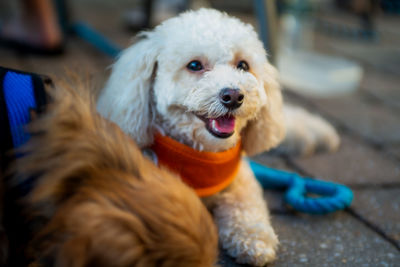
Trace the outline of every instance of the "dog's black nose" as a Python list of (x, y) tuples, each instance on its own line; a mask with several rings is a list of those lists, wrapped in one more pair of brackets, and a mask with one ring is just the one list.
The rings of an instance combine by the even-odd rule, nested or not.
[(222, 89), (219, 95), (220, 102), (226, 107), (230, 109), (235, 109), (239, 107), (240, 107), (244, 100), (244, 95), (241, 91), (240, 89), (225, 88), (223, 89)]

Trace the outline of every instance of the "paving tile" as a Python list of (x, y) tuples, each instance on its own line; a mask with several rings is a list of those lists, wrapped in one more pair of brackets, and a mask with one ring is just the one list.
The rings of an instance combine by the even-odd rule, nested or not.
[(28, 63), (29, 71), (48, 75), (53, 78), (54, 81), (57, 85), (57, 80), (65, 80), (72, 83), (77, 82), (82, 82), (93, 90), (96, 95), (101, 88), (102, 88), (108, 76), (110, 70), (106, 68), (113, 62), (110, 58), (96, 51), (88, 44), (81, 40), (75, 38), (70, 40), (67, 44), (65, 53), (59, 56), (46, 58), (38, 56), (30, 56), (24, 61)]
[(234, 260), (234, 259), (227, 255), (225, 251), (221, 249), (220, 250), (219, 260), (218, 264), (222, 267), (252, 267), (249, 265), (241, 264), (237, 264)]
[(400, 145), (394, 145), (387, 148), (388, 153), (396, 158), (400, 161)]
[(328, 216), (277, 216), (273, 217), (273, 224), (278, 234), (281, 244), (277, 262), (271, 266), (277, 267), (282, 266), (381, 266), (394, 266), (400, 262), (400, 255), (396, 248), (356, 220), (342, 212)]
[(23, 64), (21, 61), (21, 57), (19, 56), (13, 51), (9, 49), (0, 47), (0, 66), (14, 69), (21, 70), (23, 69)]
[(325, 114), (344, 124), (348, 128), (362, 136), (374, 141), (376, 143), (381, 144), (400, 143), (400, 116), (398, 116), (381, 105), (373, 105), (362, 100), (364, 99), (356, 95), (331, 98), (327, 99), (321, 99), (313, 100), (314, 105)]
[(358, 214), (382, 230), (400, 246), (400, 188), (387, 188), (385, 189), (372, 189), (354, 190), (354, 199), (352, 206)]
[[(266, 189), (264, 192), (264, 197), (270, 210), (275, 211), (286, 211), (286, 206), (283, 200), (284, 196), (284, 191), (280, 190)], [(256, 156), (251, 158), (251, 159), (268, 167), (274, 168), (286, 171), (293, 172), (284, 162), (281, 158), (267, 153), (263, 153)]]
[[(340, 212), (332, 215), (320, 216), (297, 216), (277, 215), (272, 217), (272, 223), (277, 233), (280, 240), (280, 245), (277, 261), (267, 266), (273, 267), (294, 266), (316, 266), (320, 267), (325, 266), (369, 266), (373, 267), (378, 266), (398, 266), (400, 259), (400, 254), (397, 249), (374, 232), (344, 212)], [(234, 263), (233, 259), (229, 257), (222, 251), (221, 256), (221, 265), (230, 267), (243, 266)]]
[(389, 45), (385, 47), (373, 46), (365, 47), (361, 48), (358, 46), (353, 49), (348, 49), (348, 46), (344, 45), (336, 44), (332, 44), (333, 48), (339, 52), (344, 54), (349, 57), (360, 61), (374, 67), (374, 68), (379, 69), (386, 71), (395, 75), (399, 75), (400, 71), (398, 67), (400, 60), (400, 48)]
[(334, 153), (319, 154), (309, 157), (294, 159), (295, 163), (302, 167), (309, 173), (320, 179), (329, 180), (345, 184), (379, 184), (400, 182), (400, 164), (396, 161), (392, 160), (383, 154), (372, 149), (355, 139), (347, 136), (342, 136), (341, 145), (338, 151)]
[[(399, 66), (400, 58), (400, 47), (399, 49), (400, 40), (399, 29), (397, 28), (396, 30), (380, 31), (378, 39), (373, 41), (363, 40), (361, 39), (341, 38), (334, 35), (329, 35), (318, 33), (315, 34), (315, 48), (321, 52), (326, 54), (330, 54), (351, 59), (356, 61), (363, 65), (366, 65), (396, 75), (400, 74)], [(342, 16), (340, 14), (337, 19), (342, 20)]]
[(385, 73), (381, 71), (375, 71), (370, 68), (365, 68), (364, 71), (365, 71), (361, 85), (361, 91), (366, 92), (374, 97), (388, 107), (393, 108), (398, 112), (400, 109), (400, 92), (399, 88), (400, 82), (400, 77), (397, 75), (392, 75)]
[[(33, 71), (58, 77), (64, 77), (68, 76), (68, 73), (75, 73), (82, 77), (88, 76), (100, 72), (104, 72), (108, 64), (111, 64), (111, 60), (105, 61), (101, 64), (93, 62), (94, 56), (89, 57), (88, 54), (92, 48), (89, 45), (78, 39), (74, 38), (69, 40), (66, 45), (65, 53), (59, 56), (49, 57), (44, 57), (32, 55), (27, 58), (27, 60), (30, 64)], [(107, 60), (107, 56), (98, 54), (97, 57), (103, 57)]]
[(397, 40), (397, 43), (400, 39), (400, 28), (398, 27), (400, 20), (399, 16), (378, 16), (376, 17), (377, 21), (377, 27), (378, 31), (382, 32), (386, 35), (383, 36), (386, 37), (393, 42)]
[(268, 153), (261, 153), (261, 154), (251, 157), (251, 159), (258, 163), (262, 164), (268, 167), (279, 169), (287, 171), (291, 171), (291, 170), (285, 163), (283, 159), (276, 155), (275, 155)]
[(285, 212), (292, 210), (286, 204), (284, 200), (285, 191), (280, 190), (276, 190), (268, 189), (264, 191), (264, 197), (267, 203), (268, 209), (269, 207), (270, 214), (275, 215), (273, 214)]

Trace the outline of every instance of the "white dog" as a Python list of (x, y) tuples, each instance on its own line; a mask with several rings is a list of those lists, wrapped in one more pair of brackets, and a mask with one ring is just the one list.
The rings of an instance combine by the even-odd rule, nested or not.
[[(201, 151), (200, 156), (226, 155), (224, 152), (243, 151), (248, 155), (253, 155), (277, 146), (285, 136), (285, 123), (294, 124), (289, 126), (290, 131), (301, 131), (300, 137), (294, 132), (290, 132), (290, 138), (286, 141), (291, 147), (306, 135), (310, 124), (311, 134), (315, 137), (310, 145), (315, 146), (320, 140), (330, 148), (336, 147), (339, 139), (333, 129), (322, 120), (302, 111), (298, 117), (304, 121), (296, 121), (294, 109), (289, 109), (290, 118), (285, 119), (282, 107), (282, 98), (275, 69), (267, 60), (266, 53), (253, 28), (249, 25), (218, 11), (209, 9), (201, 9), (194, 12), (187, 12), (166, 21), (151, 31), (141, 33), (137, 42), (123, 52), (113, 68), (112, 74), (98, 100), (98, 109), (101, 114), (115, 122), (143, 148), (152, 147), (166, 136), (171, 139), (166, 146), (178, 140), (180, 145), (173, 144), (170, 158), (174, 161), (179, 161), (181, 153), (175, 154), (175, 148), (189, 151), (189, 158)], [(218, 228), (222, 246), (238, 262), (261, 266), (275, 259), (278, 240), (271, 226), (267, 207), (262, 195), (262, 191), (246, 161), (242, 159), (236, 163), (231, 163), (232, 171), (226, 175), (234, 175), (234, 179), (229, 179), (217, 186), (218, 190), (204, 190), (194, 187), (214, 216)], [(209, 179), (208, 174), (203, 174), (202, 169), (208, 169), (206, 164), (196, 171), (200, 182)], [(175, 162), (165, 164), (180, 173), (185, 181), (185, 174), (174, 168)], [(189, 166), (188, 172), (194, 172)]]

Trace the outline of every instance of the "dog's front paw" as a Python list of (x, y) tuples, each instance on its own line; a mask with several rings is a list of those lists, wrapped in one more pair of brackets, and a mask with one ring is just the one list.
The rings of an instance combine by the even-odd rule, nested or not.
[(278, 147), (278, 151), (286, 154), (303, 155), (310, 155), (318, 151), (327, 151), (331, 152), (337, 150), (340, 143), (340, 138), (333, 126), (319, 116), (312, 114), (301, 108), (290, 106), (285, 106), (284, 110), (285, 112), (286, 136), (282, 144)]
[(258, 226), (241, 228), (240, 230), (234, 232), (232, 231), (220, 231), (220, 235), (222, 246), (230, 256), (235, 258), (238, 263), (245, 264), (249, 264), (255, 266), (263, 266), (275, 260), (278, 240), (272, 228), (264, 225), (263, 227)]

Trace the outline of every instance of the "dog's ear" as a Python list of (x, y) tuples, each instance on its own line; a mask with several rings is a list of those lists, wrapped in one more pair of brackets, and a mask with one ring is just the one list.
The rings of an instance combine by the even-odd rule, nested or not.
[(261, 108), (255, 119), (249, 121), (242, 133), (242, 141), (243, 147), (247, 154), (250, 156), (266, 151), (278, 145), (282, 141), (285, 132), (284, 125), (284, 121), (282, 109), (282, 97), (279, 84), (277, 79), (278, 75), (277, 71), (273, 66), (268, 63), (264, 65), (263, 73), (261, 78), (264, 84), (264, 87), (267, 97), (266, 103)]
[(105, 117), (111, 120), (120, 126), (123, 131), (128, 134), (135, 140), (139, 147), (144, 147), (152, 143), (153, 137), (152, 128), (153, 116), (151, 104), (151, 86), (155, 76), (157, 57), (159, 53), (159, 43), (153, 35), (153, 32), (144, 32), (138, 37), (142, 38), (136, 43), (122, 52), (112, 69), (111, 75), (105, 87), (99, 97), (97, 107), (98, 111)]

